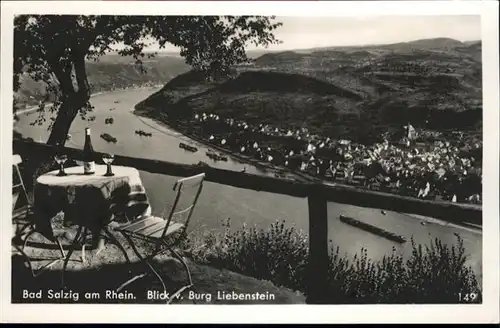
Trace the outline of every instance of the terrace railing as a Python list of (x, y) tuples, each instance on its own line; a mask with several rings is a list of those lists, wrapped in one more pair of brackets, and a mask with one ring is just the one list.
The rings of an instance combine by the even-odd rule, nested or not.
[[(350, 186), (338, 185), (327, 185), (315, 182), (307, 183), (216, 168), (203, 165), (189, 165), (156, 160), (146, 159), (115, 155), (114, 164), (133, 167), (139, 170), (155, 174), (160, 174), (181, 177), (185, 177), (205, 172), (207, 181), (244, 189), (273, 193), (308, 199), (309, 225), (309, 257), (307, 303), (314, 304), (325, 303), (327, 298), (325, 285), (327, 285), (329, 256), (328, 251), (328, 228), (327, 203), (331, 202), (420, 215), (441, 219), (450, 222), (460, 223), (465, 217), (467, 222), (482, 226), (482, 206), (478, 205), (431, 201), (367, 190), (358, 189)], [(15, 152), (26, 158), (51, 155), (54, 150), (51, 146), (37, 143), (15, 140), (13, 146)], [(81, 158), (81, 150), (73, 148), (64, 148), (70, 158), (77, 159)], [(96, 156), (103, 156), (98, 152)]]

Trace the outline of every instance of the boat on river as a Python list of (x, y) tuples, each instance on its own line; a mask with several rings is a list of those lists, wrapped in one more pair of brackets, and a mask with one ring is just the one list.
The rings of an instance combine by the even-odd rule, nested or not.
[(215, 160), (215, 159), (217, 155), (216, 153), (210, 152), (206, 152), (206, 156), (211, 159), (214, 160)]
[(117, 138), (114, 137), (107, 133), (104, 133), (100, 135), (101, 138), (108, 142), (116, 143), (117, 142)]
[(184, 143), (179, 143), (179, 148), (192, 152), (197, 152), (198, 150), (198, 148), (188, 145)]
[(377, 227), (367, 223), (358, 220), (344, 215), (340, 215), (339, 219), (343, 222), (350, 225), (372, 233), (383, 237), (392, 241), (400, 243), (404, 243), (407, 241), (405, 237), (383, 229)]
[(213, 152), (208, 151), (210, 152), (206, 152), (206, 156), (215, 161), (226, 161), (229, 159), (225, 156), (223, 156)]
[(218, 155), (218, 158), (219, 160), (227, 162), (228, 160), (228, 158), (226, 156)]
[(109, 117), (105, 119), (105, 124), (113, 124), (114, 120), (112, 117)]
[(142, 130), (135, 130), (135, 134), (137, 134), (141, 136), (151, 137), (152, 135), (152, 133), (146, 132)]

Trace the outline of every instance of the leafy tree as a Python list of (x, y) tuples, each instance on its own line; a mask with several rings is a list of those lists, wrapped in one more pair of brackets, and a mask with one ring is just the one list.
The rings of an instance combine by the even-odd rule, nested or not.
[[(206, 73), (208, 78), (227, 74), (231, 65), (247, 61), (245, 46), (250, 43), (263, 46), (279, 42), (272, 32), (282, 24), (274, 21), (275, 17), (245, 16), (238, 17), (230, 16), (87, 16), (65, 15), (22, 15), (15, 17), (14, 28), (14, 91), (20, 88), (20, 75), (26, 74), (36, 81), (44, 81), (47, 87), (46, 100), (50, 97), (56, 98), (51, 111), (58, 113), (51, 125), (51, 133), (47, 143), (54, 145), (64, 143), (71, 124), (78, 113), (83, 116), (93, 109), (89, 102), (92, 87), (88, 83), (86, 68), (86, 60), (97, 60), (101, 56), (113, 50), (113, 46), (120, 44), (119, 55), (132, 56), (143, 72), (142, 59), (156, 54), (145, 54), (146, 47), (155, 42), (159, 44), (160, 49), (169, 43), (179, 47), (186, 62), (196, 70)], [(43, 104), (41, 104), (42, 118), (44, 112)]]

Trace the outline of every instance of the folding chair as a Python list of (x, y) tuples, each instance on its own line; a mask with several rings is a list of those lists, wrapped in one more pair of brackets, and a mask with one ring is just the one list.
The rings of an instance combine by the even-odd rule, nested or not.
[[(21, 155), (13, 155), (13, 187), (12, 194), (13, 198), (12, 209), (12, 219), (16, 220), (20, 218), (28, 219), (29, 214), (33, 207), (31, 201), (29, 197), (18, 165), (22, 163)], [(29, 221), (21, 230), (16, 232), (16, 235), (23, 232), (29, 225)], [(20, 207), (21, 200), (20, 196), (24, 196), (24, 203)]]
[[(57, 244), (62, 255), (61, 258), (54, 259), (36, 272), (34, 271), (31, 263), (31, 259), (24, 251), (30, 236), (37, 232), (32, 217), (33, 204), (28, 195), (19, 167), (22, 162), (22, 159), (20, 155), (15, 154), (13, 157), (14, 176), (13, 177), (13, 209), (12, 220), (15, 221), (22, 217), (26, 220), (25, 224), (19, 230), (16, 222), (16, 231), (12, 239), (12, 246), (25, 258), (32, 273), (33, 277), (37, 277), (47, 269), (58, 262), (64, 260), (65, 254), (59, 239), (55, 238), (55, 243)], [(18, 207), (21, 195), (24, 196), (26, 204)], [(26, 232), (26, 236), (23, 242), (22, 237)], [(22, 246), (22, 247), (17, 244), (19, 242)]]
[[(180, 179), (175, 183), (173, 189), (176, 193), (174, 201), (169, 214), (166, 218), (151, 216), (143, 216), (116, 227), (113, 229), (123, 235), (141, 261), (145, 262), (151, 271), (156, 275), (163, 287), (166, 294), (166, 286), (160, 274), (155, 270), (150, 261), (156, 256), (168, 251), (181, 262), (186, 272), (188, 279), (188, 284), (182, 287), (170, 296), (168, 303), (170, 303), (185, 290), (193, 286), (191, 274), (187, 263), (183, 257), (174, 249), (185, 235), (188, 225), (202, 189), (205, 174), (200, 174), (182, 179)], [(154, 251), (150, 255), (146, 256), (141, 255), (136, 246), (134, 240), (153, 246)], [(180, 200), (188, 188), (195, 191), (194, 196), (186, 207), (178, 209)], [(118, 291), (123, 290), (124, 287), (148, 274), (144, 273), (130, 279), (119, 287)], [(185, 216), (185, 222), (181, 224), (180, 220), (173, 220), (174, 216)]]

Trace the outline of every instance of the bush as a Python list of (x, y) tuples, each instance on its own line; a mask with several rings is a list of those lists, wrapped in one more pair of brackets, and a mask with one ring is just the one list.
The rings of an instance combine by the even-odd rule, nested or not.
[(227, 269), (260, 279), (271, 281), (278, 285), (286, 286), (299, 291), (305, 283), (304, 278), (307, 261), (308, 247), (307, 236), (293, 227), (287, 229), (283, 223), (275, 222), (266, 232), (262, 229), (242, 227), (244, 228), (231, 233), (229, 219), (225, 225), (226, 229), (223, 234), (209, 233), (203, 240), (203, 244), (193, 250), (193, 256), (196, 261)]
[[(380, 261), (373, 261), (368, 258), (367, 251), (363, 249), (351, 259), (340, 255), (338, 247), (331, 246), (329, 269), (328, 291), (330, 296), (329, 303), (459, 303), (459, 294), (475, 293), (477, 297), (473, 302), (481, 302), (481, 290), (472, 268), (465, 265), (467, 259), (462, 239), (457, 236), (457, 244), (450, 247), (437, 239), (431, 241), (430, 245), (417, 245), (412, 238), (411, 243), (413, 250), (408, 260), (397, 254), (394, 247), (392, 254), (386, 256)], [(309, 251), (307, 234), (293, 227), (286, 227), (284, 221), (273, 223), (267, 230), (243, 226), (241, 230), (231, 231), (229, 219), (224, 225), (225, 232), (210, 232), (200, 238), (190, 238), (189, 244), (193, 258), (196, 262), (208, 264), (257, 278), (270, 281), (277, 285), (306, 293), (306, 272)]]

